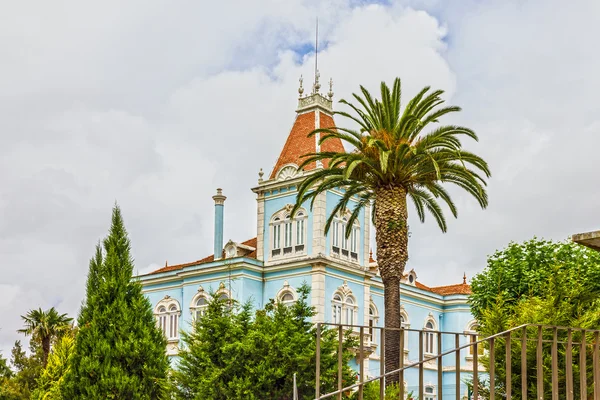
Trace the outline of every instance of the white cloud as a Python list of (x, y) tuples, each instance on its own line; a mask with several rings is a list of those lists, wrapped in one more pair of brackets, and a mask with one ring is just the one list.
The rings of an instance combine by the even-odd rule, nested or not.
[(0, 348), (6, 355), (21, 325), (19, 316), (31, 308), (56, 306), (75, 317), (83, 294), (88, 262), (96, 242), (106, 234), (114, 201), (121, 204), (139, 271), (204, 257), (212, 251), (213, 200), (215, 187), (223, 187), (226, 196), (226, 239), (244, 240), (255, 235), (255, 198), (249, 188), (255, 184), (259, 167), (269, 174), (293, 122), (298, 76), (304, 74), (306, 86), (311, 85), (314, 57), (293, 52), (312, 43), (315, 14), (319, 14), (323, 50), (318, 56), (323, 86), (333, 76), (335, 98), (346, 98), (362, 84), (376, 92), (379, 81), (402, 77), (405, 99), (425, 85), (447, 90), (446, 98), (465, 109), (456, 121), (475, 127), (482, 142), (468, 145), (489, 160), (494, 175), (490, 183), (490, 209), (483, 211), (461, 191), (454, 191), (460, 214), (444, 235), (430, 219), (423, 225), (411, 220), (410, 262), (425, 284), (459, 283), (464, 269), (470, 276), (484, 265), (485, 255), (513, 240), (521, 240), (536, 234), (556, 238), (595, 227), (600, 192), (592, 168), (600, 142), (600, 125), (595, 112), (600, 58), (593, 51), (599, 28), (593, 20), (599, 5), (578, 0), (577, 7), (559, 2), (466, 2), (459, 5), (430, 1), (405, 4), (356, 6), (342, 0), (332, 3), (266, 0), (262, 3), (218, 2), (209, 7), (191, 2), (175, 7), (167, 1), (89, 4), (65, 1), (36, 7), (36, 16), (21, 3), (0, 17), (0, 213), (0, 251), (2, 255)]

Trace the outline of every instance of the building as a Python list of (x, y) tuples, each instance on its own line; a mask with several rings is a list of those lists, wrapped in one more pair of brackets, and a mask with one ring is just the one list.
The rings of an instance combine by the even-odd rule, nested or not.
[[(303, 154), (321, 151), (345, 151), (340, 140), (328, 140), (320, 149), (317, 137), (306, 137), (314, 128), (334, 127), (331, 84), (327, 96), (320, 94), (318, 76), (311, 93), (304, 95), (301, 81), (295, 120), (277, 162), (267, 177), (261, 171), (257, 185), (252, 189), (257, 199), (257, 236), (244, 241), (223, 241), (223, 216), (226, 197), (219, 188), (214, 196), (215, 208), (214, 254), (182, 265), (169, 265), (140, 277), (145, 293), (153, 305), (158, 323), (168, 339), (168, 355), (177, 356), (180, 329), (189, 329), (191, 320), (206, 307), (210, 293), (244, 302), (251, 299), (258, 309), (271, 299), (283, 302), (294, 302), (297, 289), (304, 281), (311, 285), (310, 302), (317, 312), (313, 322), (333, 322), (372, 326), (383, 326), (383, 287), (371, 249), (370, 208), (362, 211), (347, 240), (342, 233), (346, 227), (349, 211), (337, 215), (330, 231), (325, 235), (324, 228), (326, 219), (343, 193), (343, 189), (327, 191), (317, 198), (313, 208), (307, 204), (291, 219), (290, 211), (295, 203), (298, 184), (309, 174), (325, 165), (310, 164), (302, 171), (297, 170)], [(466, 300), (470, 290), (465, 277), (456, 284), (431, 288), (418, 281), (416, 271), (410, 270), (401, 282), (403, 322), (406, 327), (433, 331), (425, 334), (424, 354), (438, 354), (437, 330), (473, 334), (476, 326)], [(437, 387), (437, 363), (428, 364), (425, 378), (427, 399), (435, 399), (440, 389), (454, 393), (455, 372), (454, 359), (444, 360), (443, 388)], [(379, 338), (375, 335), (369, 338), (366, 368), (368, 375), (375, 376), (379, 374)], [(405, 342), (405, 363), (419, 358), (419, 335), (414, 331)], [(405, 374), (407, 389), (412, 391), (418, 382), (416, 369)], [(472, 372), (471, 355), (463, 354), (461, 370)], [(442, 349), (454, 348), (455, 335), (443, 336)], [(462, 344), (476, 337), (463, 334), (459, 336)]]

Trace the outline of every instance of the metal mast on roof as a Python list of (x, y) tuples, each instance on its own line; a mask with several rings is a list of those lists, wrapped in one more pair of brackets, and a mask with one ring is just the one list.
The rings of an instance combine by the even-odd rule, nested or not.
[(315, 46), (315, 74), (314, 78), (313, 91), (314, 93), (318, 93), (320, 88), (319, 78), (318, 65), (318, 16), (316, 19), (316, 25)]

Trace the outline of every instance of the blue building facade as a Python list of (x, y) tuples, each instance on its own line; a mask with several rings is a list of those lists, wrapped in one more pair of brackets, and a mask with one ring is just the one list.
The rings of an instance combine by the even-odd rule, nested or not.
[[(325, 223), (344, 190), (331, 190), (318, 196), (312, 210), (307, 203), (292, 219), (290, 212), (295, 203), (298, 185), (309, 174), (324, 165), (310, 165), (300, 172), (301, 155), (317, 151), (343, 151), (342, 142), (330, 140), (319, 146), (317, 137), (306, 137), (314, 128), (334, 127), (331, 88), (327, 96), (320, 94), (317, 80), (310, 94), (304, 95), (301, 87), (295, 121), (277, 163), (267, 178), (261, 171), (258, 183), (252, 190), (257, 198), (257, 236), (245, 241), (223, 241), (223, 216), (226, 198), (219, 188), (215, 197), (215, 228), (214, 255), (186, 264), (168, 266), (139, 277), (146, 295), (153, 305), (158, 325), (168, 339), (167, 353), (176, 358), (179, 345), (180, 331), (189, 329), (194, 318), (202, 313), (211, 294), (241, 302), (250, 301), (259, 309), (271, 299), (284, 303), (296, 301), (296, 289), (306, 282), (311, 286), (309, 301), (316, 311), (313, 322), (344, 323), (377, 327), (384, 325), (383, 285), (371, 253), (370, 207), (362, 211), (348, 239), (343, 235), (351, 208), (337, 215), (329, 232), (325, 234)], [(413, 329), (426, 329), (423, 343), (425, 355), (454, 348), (456, 335), (442, 335), (442, 349), (438, 349), (437, 331), (457, 332), (462, 345), (472, 339), (476, 324), (466, 300), (470, 291), (465, 278), (456, 285), (429, 287), (419, 282), (415, 271), (411, 270), (405, 274), (401, 284), (403, 326)], [(455, 394), (455, 359), (443, 359), (443, 386), (438, 388), (437, 361), (427, 362), (425, 373), (425, 399), (436, 399), (441, 391)], [(367, 376), (378, 376), (380, 367), (379, 336), (367, 328), (368, 338), (365, 371)], [(405, 343), (405, 365), (419, 359), (419, 339), (417, 331), (408, 334)], [(417, 369), (405, 372), (405, 384), (408, 391), (417, 389), (418, 380)], [(461, 356), (461, 373), (472, 371), (472, 355), (467, 350)], [(466, 395), (467, 387), (463, 384), (459, 390)]]

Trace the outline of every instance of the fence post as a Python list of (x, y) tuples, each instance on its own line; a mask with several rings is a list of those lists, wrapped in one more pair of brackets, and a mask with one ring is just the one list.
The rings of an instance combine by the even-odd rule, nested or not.
[(580, 395), (581, 399), (587, 399), (587, 365), (586, 361), (587, 351), (586, 334), (586, 330), (581, 330), (580, 353)]
[(512, 358), (511, 360), (512, 354), (512, 342), (511, 333), (509, 330), (506, 335), (505, 347), (506, 367), (506, 399), (511, 400), (512, 398)]
[(568, 329), (567, 347), (565, 356), (566, 368), (566, 396), (567, 400), (573, 400), (574, 394), (573, 383), (572, 360), (572, 330)]
[(360, 341), (359, 346), (359, 352), (360, 362), (359, 366), (360, 374), (360, 381), (358, 397), (359, 400), (363, 400), (364, 382), (364, 327), (360, 325), (359, 336)]
[(527, 328), (526, 326), (522, 328), (521, 347), (521, 385), (522, 399), (527, 399)]
[(538, 400), (543, 400), (543, 351), (543, 332), (541, 324), (538, 328), (537, 346), (536, 350), (537, 378), (537, 394)]
[(320, 398), (320, 357), (321, 327), (321, 323), (317, 323), (316, 328), (316, 373), (315, 394), (315, 398), (318, 399)]
[(553, 336), (551, 353), (552, 363), (552, 400), (559, 400), (558, 373), (558, 331), (557, 327), (553, 327)]
[(380, 377), (381, 375), (380, 382), (380, 400), (384, 400), (385, 394), (385, 376), (384, 378), (385, 370), (385, 361), (384, 357), (385, 353), (385, 328), (381, 328), (380, 331)]
[(495, 338), (491, 338), (489, 341), (490, 350), (489, 348), (489, 367), (490, 387), (490, 400), (495, 400)]
[(443, 400), (443, 395), (442, 391), (443, 381), (442, 379), (443, 375), (443, 357), (439, 355), (443, 354), (442, 353), (442, 336), (441, 332), (439, 332), (437, 338), (438, 356), (437, 365), (438, 369), (437, 373), (438, 397), (439, 400)]
[(338, 328), (338, 389), (340, 392), (338, 395), (338, 400), (342, 400), (342, 395), (341, 390), (343, 387), (343, 376), (342, 372), (343, 360), (343, 327), (340, 325)]
[(455, 383), (456, 389), (455, 394), (456, 400), (461, 400), (460, 385), (460, 376), (461, 372), (460, 370), (461, 366), (460, 353), (461, 352), (459, 348), (460, 346), (460, 337), (458, 333), (455, 333), (455, 350), (456, 348), (455, 357)]

